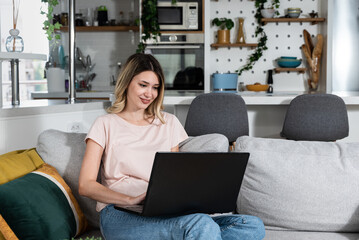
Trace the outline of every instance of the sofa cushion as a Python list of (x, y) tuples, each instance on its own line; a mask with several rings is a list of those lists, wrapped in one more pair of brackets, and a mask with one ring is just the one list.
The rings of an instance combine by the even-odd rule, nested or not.
[(256, 215), (262, 219), (268, 229), (279, 229), (309, 231), (359, 232), (359, 143), (327, 142), (316, 142), (258, 138), (244, 136), (237, 139), (235, 151), (250, 153), (250, 157), (237, 203), (238, 213)]
[(0, 184), (8, 182), (19, 177), (23, 176), (39, 167), (44, 163), (34, 148), (31, 149), (14, 151), (1, 155), (0, 156)]
[(19, 239), (69, 239), (84, 232), (87, 226), (86, 220), (79, 206), (70, 189), (65, 182), (57, 172), (55, 168), (45, 163), (42, 167), (24, 176), (4, 184), (0, 186), (0, 213), (6, 221), (9, 226)]
[(59, 173), (72, 190), (75, 197), (79, 203), (89, 223), (89, 225), (98, 228), (99, 226), (99, 214), (96, 210), (96, 201), (86, 197), (80, 196), (78, 192), (78, 179), (80, 172), (82, 162), (85, 151), (86, 145), (84, 141), (86, 134), (84, 133), (69, 133), (52, 129), (43, 131), (39, 136), (36, 150), (44, 161), (45, 162), (55, 167)]

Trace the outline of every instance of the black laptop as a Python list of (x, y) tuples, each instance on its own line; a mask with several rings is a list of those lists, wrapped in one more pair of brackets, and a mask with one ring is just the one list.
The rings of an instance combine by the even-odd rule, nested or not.
[(225, 152), (158, 152), (155, 157), (150, 179), (145, 200), (143, 205), (128, 206), (115, 208), (136, 213), (145, 216), (174, 216), (195, 213), (224, 213), (233, 212), (236, 207), (236, 202), (249, 157), (249, 153)]

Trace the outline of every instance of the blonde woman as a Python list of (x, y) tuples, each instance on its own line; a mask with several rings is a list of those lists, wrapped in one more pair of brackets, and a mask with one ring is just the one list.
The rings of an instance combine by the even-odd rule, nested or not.
[[(133, 205), (141, 203), (145, 198), (148, 183), (156, 151), (178, 151), (180, 142), (188, 138), (187, 134), (181, 124), (175, 116), (161, 111), (163, 107), (164, 89), (164, 78), (161, 66), (153, 56), (145, 54), (133, 54), (127, 61), (124, 68), (119, 77), (115, 89), (115, 102), (108, 110), (107, 114), (96, 119), (86, 138), (86, 149), (79, 178), (79, 194), (97, 200), (97, 209), (100, 213), (100, 228), (105, 239), (207, 239), (262, 239), (264, 235), (264, 227), (260, 219), (251, 216), (233, 215), (216, 217), (212, 218), (205, 214), (194, 214), (175, 217), (144, 217), (123, 211), (115, 209), (114, 205)], [(96, 180), (101, 165), (101, 185)]]

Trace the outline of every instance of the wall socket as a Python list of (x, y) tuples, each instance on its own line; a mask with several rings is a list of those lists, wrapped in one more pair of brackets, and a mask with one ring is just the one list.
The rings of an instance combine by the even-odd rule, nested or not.
[(67, 127), (68, 132), (79, 133), (83, 131), (82, 123), (80, 122), (71, 122), (73, 123), (69, 123)]

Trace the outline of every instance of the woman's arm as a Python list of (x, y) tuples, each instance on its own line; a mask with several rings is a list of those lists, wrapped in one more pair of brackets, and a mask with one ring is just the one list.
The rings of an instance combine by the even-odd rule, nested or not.
[(100, 165), (103, 152), (103, 148), (94, 141), (90, 139), (88, 139), (85, 153), (80, 173), (79, 180), (79, 194), (104, 203), (108, 203), (120, 205), (131, 205), (138, 204), (145, 199), (146, 192), (136, 197), (132, 197), (127, 195), (116, 192), (104, 186), (96, 181)]

